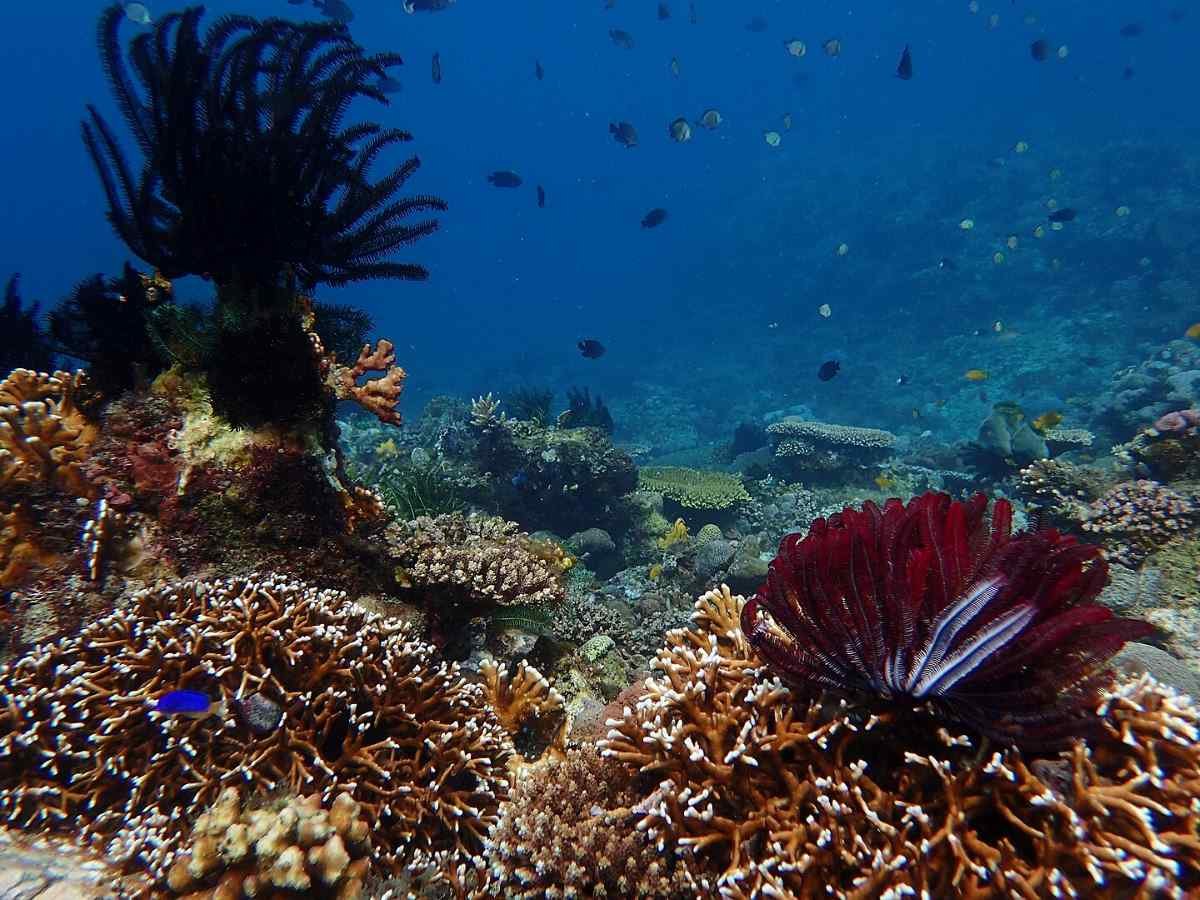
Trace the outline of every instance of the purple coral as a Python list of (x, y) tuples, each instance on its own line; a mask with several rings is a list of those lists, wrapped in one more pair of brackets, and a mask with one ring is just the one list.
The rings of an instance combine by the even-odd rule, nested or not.
[(802, 690), (839, 692), (919, 706), (927, 703), (946, 716), (1006, 742), (1054, 744), (1080, 730), (1104, 680), (1104, 662), (1124, 644), (1153, 630), (1147, 623), (1119, 618), (1094, 600), (1107, 581), (1107, 567), (1098, 549), (1051, 530), (1013, 534), (1011, 504), (998, 500), (988, 523), (984, 495), (963, 503), (932, 491), (905, 503), (890, 499), (882, 510), (872, 503), (815, 522), (806, 537), (796, 533), (784, 538), (765, 585), (745, 606), (741, 626), (757, 652)]

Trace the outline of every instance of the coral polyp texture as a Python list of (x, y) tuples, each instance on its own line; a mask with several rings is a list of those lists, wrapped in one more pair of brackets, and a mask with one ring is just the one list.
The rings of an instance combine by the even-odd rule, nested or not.
[(1110, 558), (1124, 566), (1137, 566), (1151, 552), (1186, 532), (1200, 520), (1200, 501), (1154, 481), (1143, 479), (1116, 485), (1090, 504), (1084, 514), (1083, 529), (1104, 541)]
[[(215, 803), (233, 785), (249, 794), (282, 791), (318, 795), (324, 805), (347, 793), (371, 824), (372, 860), (387, 873), (409, 866), (452, 872), (476, 851), (508, 789), (506, 762), (513, 749), (509, 737), (486, 706), (482, 686), (470, 684), (403, 625), (366, 611), (335, 591), (318, 591), (287, 579), (264, 577), (242, 580), (185, 582), (142, 591), (126, 606), (67, 637), (40, 646), (0, 670), (0, 822), (25, 829), (72, 830), (114, 858), (163, 878), (175, 860), (190, 816)], [(162, 695), (181, 689), (205, 694), (212, 700), (212, 714), (200, 719), (165, 715), (155, 707)]]
[(496, 517), (452, 513), (420, 518), (387, 527), (386, 538), (389, 553), (397, 566), (396, 578), (402, 585), (422, 591), (433, 600), (479, 610), (515, 604), (558, 604), (565, 596), (563, 577), (573, 560), (555, 543), (537, 540), (519, 531), (517, 525)]
[(983, 494), (963, 503), (931, 491), (907, 503), (892, 499), (881, 509), (872, 503), (815, 521), (807, 534), (786, 536), (759, 592), (746, 606), (741, 623), (752, 646), (797, 688), (815, 693), (830, 690), (857, 697), (935, 708), (936, 714), (1005, 741), (1052, 743), (1074, 735), (1095, 705), (1098, 689), (1105, 683), (1104, 664), (1124, 643), (1153, 632), (1149, 624), (1116, 617), (1107, 607), (1093, 602), (1108, 580), (1100, 550), (1051, 530), (1013, 533), (1011, 504), (997, 500), (989, 519)]
[(630, 807), (637, 824), (665, 857), (678, 857), (691, 871), (697, 897), (901, 897), (1179, 896), (1200, 884), (1200, 710), (1150, 677), (1097, 691), (1092, 738), (1075, 742), (1063, 753), (1039, 758), (1015, 747), (995, 750), (946, 724), (917, 730), (901, 728), (893, 710), (875, 715), (840, 702), (811, 700), (795, 693), (766, 668), (738, 627), (745, 601), (724, 587), (699, 598), (692, 628), (669, 632), (643, 696), (612, 721), (601, 751), (639, 777), (630, 783), (640, 796)]
[(363, 895), (363, 883), (370, 870), (371, 822), (362, 815), (362, 806), (347, 793), (340, 793), (325, 805), (316, 794), (254, 809), (245, 808), (237, 787), (226, 787), (212, 807), (197, 818), (187, 850), (179, 855), (166, 876), (167, 886), (176, 893), (186, 893), (191, 900), (217, 900), (265, 896), (278, 889), (307, 897), (352, 900)]
[(43, 373), (17, 368), (0, 381), (0, 491), (14, 490), (19, 487), (49, 489), (79, 497), (90, 497), (93, 491), (81, 468), (98, 431), (76, 406), (75, 397), (84, 375), (64, 372)]
[(701, 470), (684, 467), (663, 466), (641, 468), (638, 473), (638, 489), (659, 493), (686, 509), (709, 510), (724, 510), (750, 500), (750, 496), (737, 475), (718, 471)]

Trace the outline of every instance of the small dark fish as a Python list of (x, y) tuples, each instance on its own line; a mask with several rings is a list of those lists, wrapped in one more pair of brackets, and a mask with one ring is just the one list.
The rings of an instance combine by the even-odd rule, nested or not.
[(1119, 29), (1119, 34), (1124, 37), (1134, 37), (1142, 35), (1144, 31), (1143, 26), (1137, 22), (1124, 25)]
[(254, 693), (242, 699), (233, 699), (232, 704), (239, 719), (256, 736), (262, 737), (274, 732), (282, 721), (285, 710), (277, 703), (260, 693)]
[(442, 80), (442, 69), (439, 52), (434, 52), (431, 64), (431, 70), (432, 80), (434, 84), (440, 84)]
[(204, 718), (218, 711), (221, 705), (219, 701), (212, 700), (206, 693), (188, 690), (173, 690), (159, 697), (155, 704), (155, 710), (164, 715), (177, 716), (184, 716), (194, 718)]
[(911, 80), (913, 73), (913, 67), (909, 45), (905, 45), (899, 62), (896, 71), (896, 76), (902, 80)]
[(694, 2), (689, 2), (689, 15), (690, 23), (694, 25), (698, 24), (698, 16), (695, 4)]
[(632, 124), (623, 121), (609, 124), (609, 131), (617, 142), (629, 149), (638, 145), (638, 136), (636, 130)]
[(817, 375), (822, 382), (827, 382), (834, 378), (840, 370), (840, 363), (835, 360), (829, 360), (822, 364), (819, 369)]
[(633, 36), (629, 33), (620, 29), (609, 29), (609, 35), (614, 44), (625, 49), (632, 49), (636, 46)]
[(487, 177), (488, 182), (497, 187), (504, 188), (514, 188), (518, 187), (522, 184), (522, 180), (518, 174), (514, 172), (505, 170), (499, 170), (494, 172)]
[(1076, 218), (1077, 212), (1073, 208), (1067, 207), (1052, 211), (1048, 216), (1049, 221), (1054, 222), (1069, 222)]
[(1051, 52), (1051, 48), (1048, 42), (1043, 39), (1036, 39), (1030, 45), (1030, 52), (1031, 56), (1035, 61), (1042, 62), (1049, 58)]
[(592, 339), (582, 339), (576, 344), (582, 356), (589, 359), (597, 359), (605, 355), (606, 349), (603, 344), (596, 340)]
[(343, 0), (313, 0), (313, 4), (325, 17), (342, 24), (347, 24), (353, 20), (354, 13), (350, 6)]
[(822, 48), (828, 57), (837, 57), (841, 55), (842, 45), (840, 39), (836, 38), (830, 38), (822, 43)]
[(665, 2), (659, 2), (657, 8), (657, 16), (658, 20), (663, 21), (670, 19), (671, 15), (669, 5)]
[(957, 269), (957, 265), (954, 260), (948, 257), (942, 257), (938, 263), (938, 270), (954, 271)]
[(519, 490), (525, 487), (529, 481), (528, 475), (524, 469), (522, 469), (514, 473), (510, 480), (513, 487)]
[(537, 206), (544, 209), (546, 197), (543, 186), (539, 184), (536, 188), (537, 194)]
[(767, 31), (769, 27), (767, 20), (761, 16), (754, 16), (745, 26), (747, 30), (753, 33), (763, 33)]
[(380, 76), (373, 87), (385, 94), (392, 94), (399, 93), (403, 87), (402, 83), (397, 79), (387, 76)]
[(402, 7), (406, 13), (411, 14), (415, 12), (435, 12), (444, 10), (450, 8), (457, 0), (403, 0)]
[(544, 79), (544, 70), (542, 65), (539, 60), (535, 60), (535, 78), (540, 81)]
[(654, 228), (663, 223), (668, 217), (668, 211), (662, 208), (653, 208), (641, 219), (641, 226), (646, 229)]
[(1135, 74), (1134, 68), (1130, 65), (1126, 65), (1122, 71), (1122, 80), (1132, 80)]
[(909, 382), (909, 376), (902, 374), (897, 377), (895, 384), (898, 386), (906, 386)]

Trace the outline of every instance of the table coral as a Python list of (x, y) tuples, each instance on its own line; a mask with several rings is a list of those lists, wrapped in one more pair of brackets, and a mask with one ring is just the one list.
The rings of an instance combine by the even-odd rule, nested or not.
[(740, 478), (730, 473), (671, 466), (641, 468), (638, 473), (638, 486), (640, 490), (660, 493), (687, 509), (712, 510), (716, 511), (728, 509), (750, 500), (750, 496), (745, 489)]
[(315, 899), (355, 900), (363, 894), (363, 883), (370, 870), (371, 821), (362, 815), (362, 806), (344, 791), (325, 804), (318, 795), (289, 799), (284, 805), (246, 809), (236, 787), (227, 787), (213, 806), (197, 818), (187, 850), (179, 854), (166, 877), (167, 886), (176, 893), (187, 893), (189, 900), (232, 900), (285, 890)]
[[(184, 582), (141, 591), (126, 606), (1, 668), (0, 692), (8, 701), (0, 711), (0, 821), (29, 830), (74, 830), (115, 858), (163, 877), (180, 847), (190, 812), (209, 806), (231, 785), (256, 793), (282, 789), (318, 793), (325, 803), (346, 791), (372, 823), (373, 860), (386, 872), (429, 865), (451, 872), (477, 850), (508, 788), (506, 762), (513, 749), (509, 737), (487, 708), (482, 687), (466, 682), (455, 666), (438, 660), (432, 648), (414, 638), (408, 626), (369, 613), (336, 591), (317, 591), (285, 578)], [(158, 696), (178, 688), (205, 692), (225, 707), (206, 719), (165, 718), (153, 709)], [(258, 694), (283, 710), (276, 728), (263, 735), (237, 712), (247, 696)]]
[(661, 851), (685, 861), (698, 885), (696, 896), (750, 897), (1009, 896), (1134, 896), (1140, 889), (1178, 896), (1200, 884), (1200, 709), (1147, 677), (1105, 691), (1097, 708), (1098, 735), (1055, 756), (1037, 757), (1017, 749), (996, 750), (945, 728), (907, 732), (888, 716), (860, 715), (843, 703), (802, 701), (764, 669), (738, 627), (745, 600), (723, 588), (699, 598), (692, 629), (669, 632), (644, 697), (613, 721), (601, 752), (638, 774), (637, 825)]
[(397, 577), (406, 586), (426, 591), (441, 601), (482, 609), (517, 604), (557, 604), (565, 597), (562, 576), (570, 568), (571, 558), (557, 544), (536, 540), (519, 531), (516, 524), (494, 517), (451, 513), (432, 517), (423, 517), (390, 526), (386, 533), (388, 550), (397, 567)]
[(837, 472), (869, 465), (885, 457), (895, 442), (895, 437), (892, 433), (878, 429), (848, 426), (805, 420), (794, 417), (787, 417), (766, 427), (773, 446), (775, 459), (790, 475), (799, 472)]

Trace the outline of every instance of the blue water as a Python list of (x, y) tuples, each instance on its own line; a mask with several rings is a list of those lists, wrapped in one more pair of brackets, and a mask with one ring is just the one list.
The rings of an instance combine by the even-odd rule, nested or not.
[[(1095, 389), (1108, 374), (1074, 358), (1071, 321), (1102, 306), (1111, 313), (1112, 344), (1092, 347), (1112, 367), (1143, 359), (1128, 329), (1146, 328), (1145, 339), (1177, 338), (1200, 312), (1195, 302), (1164, 301), (1152, 281), (1194, 272), (1194, 234), (1169, 256), (1113, 233), (1112, 208), (1129, 201), (1132, 221), (1157, 214), (1159, 196), (1194, 177), (1198, 121), (1187, 75), (1200, 31), (1200, 10), (1172, 24), (1169, 3), (1017, 4), (986, 2), (973, 14), (965, 2), (731, 3), (697, 0), (700, 23), (690, 25), (685, 2), (671, 2), (672, 19), (660, 23), (650, 0), (506, 3), (463, 0), (445, 13), (406, 16), (398, 2), (356, 1), (351, 33), (369, 49), (402, 53), (404, 89), (387, 109), (365, 104), (355, 114), (409, 130), (423, 164), (405, 191), (439, 195), (450, 204), (439, 232), (403, 253), (432, 272), (427, 284), (375, 281), (317, 295), (368, 309), (410, 373), (406, 415), (436, 393), (476, 394), (528, 384), (585, 385), (620, 403), (664, 386), (709, 411), (708, 437), (731, 427), (737, 419), (798, 403), (831, 420), (950, 432), (1005, 395), (1030, 404), (1070, 404), (1069, 393)], [(78, 134), (87, 101), (119, 123), (95, 50), (97, 3), (15, 4), (6, 9), (0, 62), (7, 126), (0, 157), (5, 216), (0, 225), (0, 275), (20, 271), (24, 296), (50, 304), (91, 272), (116, 273), (128, 254), (105, 223), (101, 191)], [(1061, 356), (1030, 384), (1004, 380), (1006, 346), (968, 343), (995, 320), (1021, 323), (1020, 359)], [(1026, 249), (1048, 194), (1081, 206), (1081, 227), (1051, 236), (1056, 248)], [(317, 18), (316, 10), (265, 0), (208, 4), (208, 21), (225, 12)], [(679, 146), (666, 137), (670, 119), (720, 109), (726, 123)], [(1068, 59), (1034, 63), (1027, 47), (1036, 36), (1070, 47)], [(630, 120), (640, 132), (641, 146), (626, 150), (607, 134), (612, 120)], [(960, 419), (909, 422), (909, 410), (940, 402)], [(958, 376), (974, 365), (990, 369), (994, 389), (988, 397)], [(580, 337), (599, 338), (610, 350), (600, 361), (583, 360), (574, 348)], [(520, 190), (496, 190), (485, 175), (510, 168), (526, 179)], [(816, 367), (832, 354), (843, 360), (843, 374), (826, 386), (815, 380)], [(911, 44), (916, 76), (907, 83), (893, 75), (903, 45)], [(956, 277), (939, 280), (929, 271), (944, 254), (960, 261)], [(638, 225), (648, 209), (662, 206), (671, 217), (655, 231)], [(618, 48), (607, 35), (614, 26), (634, 34), (635, 49)], [(209, 286), (194, 279), (179, 286), (181, 297), (204, 298)], [(807, 57), (792, 59), (782, 45), (791, 37), (807, 41)], [(844, 44), (840, 58), (826, 57), (820, 43), (834, 35)], [(1139, 279), (1132, 300), (1110, 288), (1123, 278)], [(1144, 24), (1144, 35), (1125, 39), (1117, 30), (1130, 20)], [(431, 83), (430, 57), (440, 52), (444, 81)], [(1020, 233), (1023, 249), (1011, 253), (1000, 244), (1008, 233)], [(909, 395), (888, 388), (900, 373), (913, 379)], [(765, 34), (744, 28), (754, 14), (768, 20)], [(778, 149), (762, 139), (768, 128), (783, 133)], [(970, 215), (980, 220), (970, 235), (957, 228)], [(545, 210), (534, 203), (539, 182), (548, 194)], [(997, 249), (1012, 257), (1002, 266), (989, 263)], [(828, 320), (814, 312), (825, 301), (835, 309)], [(667, 69), (673, 55), (682, 65), (678, 80)], [(1055, 166), (1064, 172), (1059, 186), (1046, 180)], [(534, 79), (534, 59), (545, 67), (545, 81)]]

